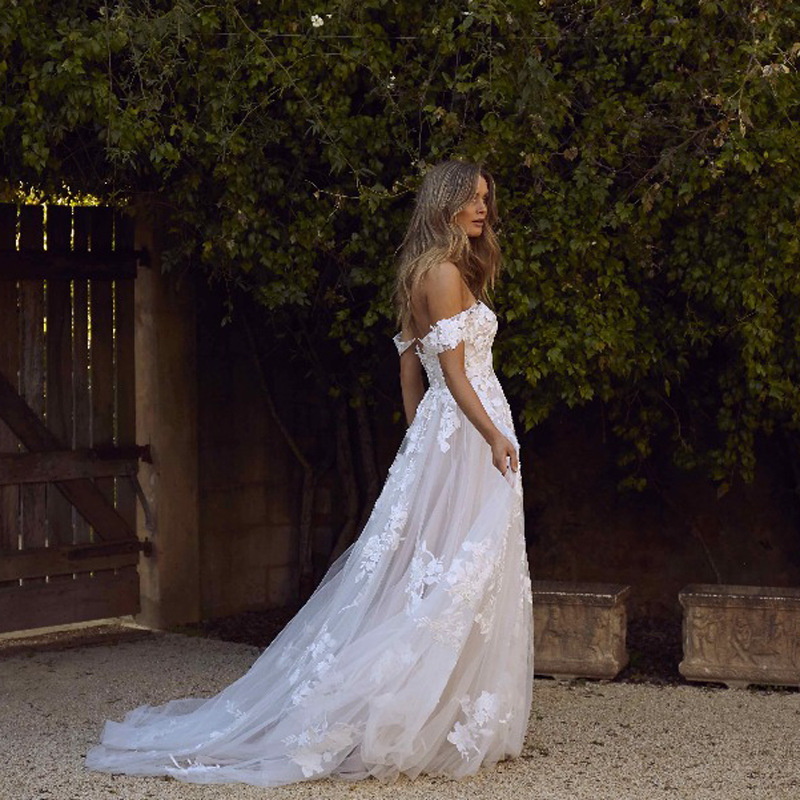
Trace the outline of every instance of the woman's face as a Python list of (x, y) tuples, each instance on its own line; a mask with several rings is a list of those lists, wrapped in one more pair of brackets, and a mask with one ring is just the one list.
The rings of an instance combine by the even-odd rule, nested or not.
[(489, 191), (487, 182), (483, 176), (479, 175), (473, 196), (470, 200), (455, 217), (455, 221), (464, 231), (468, 237), (479, 237), (483, 232), (488, 209), (488, 204)]

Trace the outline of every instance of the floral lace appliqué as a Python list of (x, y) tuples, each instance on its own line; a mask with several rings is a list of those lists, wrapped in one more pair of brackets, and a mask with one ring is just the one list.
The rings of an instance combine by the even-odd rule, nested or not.
[(509, 718), (498, 719), (499, 702), (496, 694), (485, 691), (473, 702), (468, 695), (461, 702), (461, 707), (466, 719), (464, 723), (456, 722), (454, 727), (446, 739), (456, 746), (463, 759), (468, 759), (481, 755), (481, 744), (484, 739), (492, 734), (497, 725), (507, 724)]
[(331, 762), (336, 754), (351, 746), (356, 740), (357, 730), (353, 725), (338, 723), (330, 727), (325, 719), (324, 720), (303, 730), (300, 734), (287, 736), (282, 740), (284, 744), (294, 748), (289, 751), (289, 756), (301, 769), (304, 777), (309, 778), (324, 771), (324, 765)]
[(402, 355), (407, 349), (413, 345), (415, 340), (413, 339), (405, 341), (402, 339), (401, 334), (398, 334), (393, 337), (393, 341), (397, 349), (399, 355)]
[(427, 352), (443, 352), (450, 349), (454, 349), (463, 340), (467, 322), (473, 311), (481, 306), (481, 303), (477, 303), (451, 317), (442, 319), (435, 323), (427, 335), (421, 340)]
[(492, 576), (495, 566), (495, 559), (488, 556), (489, 550), (489, 541), (480, 542), (464, 542), (461, 549), (466, 555), (453, 560), (445, 579), (449, 587), (449, 591), (455, 601), (469, 608), (475, 608), (484, 595), (485, 589)]
[(435, 618), (426, 616), (417, 618), (417, 627), (427, 629), (434, 640), (454, 648), (459, 646), (468, 628), (468, 621), (459, 609), (451, 609)]
[(440, 425), (437, 434), (437, 439), (441, 452), (447, 452), (450, 448), (449, 439), (455, 431), (461, 427), (461, 421), (456, 403), (452, 398), (449, 397), (442, 402)]
[(407, 597), (406, 611), (410, 615), (414, 615), (421, 602), (425, 587), (439, 582), (444, 569), (442, 561), (436, 558), (427, 547), (427, 543), (423, 540), (418, 547), (412, 559), (409, 570), (409, 578), (405, 590)]
[(401, 540), (402, 531), (408, 516), (408, 503), (402, 501), (391, 507), (389, 519), (383, 531), (379, 534), (373, 535), (365, 544), (361, 554), (360, 568), (356, 580), (359, 581), (373, 574), (384, 554), (397, 548)]
[(386, 649), (375, 661), (370, 672), (370, 682), (375, 685), (382, 685), (394, 675), (405, 671), (414, 661), (414, 654), (408, 643)]
[[(291, 704), (295, 706), (304, 705), (313, 693), (322, 693), (324, 684), (336, 685), (340, 680), (340, 676), (331, 671), (336, 659), (335, 649), (338, 644), (328, 631), (326, 622), (320, 630), (319, 634), (307, 647), (299, 663), (289, 676), (289, 682), (294, 688), (291, 697)], [(309, 675), (302, 682), (294, 686), (303, 674)]]

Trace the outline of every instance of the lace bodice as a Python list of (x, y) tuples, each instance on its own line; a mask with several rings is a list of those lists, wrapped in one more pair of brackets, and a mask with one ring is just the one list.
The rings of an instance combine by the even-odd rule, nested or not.
[(455, 406), (455, 401), (447, 387), (439, 358), (440, 353), (456, 348), (463, 340), (465, 347), (464, 354), (465, 372), (489, 416), (502, 432), (518, 447), (510, 411), (505, 395), (493, 369), (492, 346), (497, 330), (497, 318), (493, 311), (483, 302), (479, 301), (468, 308), (451, 317), (440, 320), (434, 324), (426, 335), (418, 339), (403, 340), (399, 333), (393, 340), (400, 355), (416, 343), (416, 350), (427, 376), (429, 387), (427, 395)]

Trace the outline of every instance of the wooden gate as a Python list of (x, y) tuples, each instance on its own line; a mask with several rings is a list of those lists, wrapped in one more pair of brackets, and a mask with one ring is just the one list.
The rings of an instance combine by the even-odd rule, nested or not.
[(143, 451), (135, 445), (134, 331), (134, 283), (139, 255), (134, 249), (132, 218), (107, 207), (0, 204), (0, 632), (135, 613), (139, 608), (138, 556), (150, 544), (138, 541), (135, 531), (136, 470)]

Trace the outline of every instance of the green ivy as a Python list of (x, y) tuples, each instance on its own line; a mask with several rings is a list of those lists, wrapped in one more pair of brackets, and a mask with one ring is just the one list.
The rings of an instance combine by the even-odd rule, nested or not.
[(275, 335), (287, 337), (321, 387), (334, 395), (367, 386), (387, 354), (393, 257), (409, 213), (411, 196), (428, 164), (452, 155), (485, 161), (499, 180), (505, 272), (495, 298), (504, 323), (497, 358), (530, 429), (560, 408), (600, 402), (619, 440), (629, 486), (643, 486), (642, 467), (656, 447), (668, 449), (683, 467), (702, 466), (719, 483), (753, 475), (757, 435), (778, 430), (794, 437), (800, 425), (800, 338), (798, 114), (799, 2), (714, 0), (406, 2), (333, 0), (316, 8), (305, 2), (101, 2), (5, 0), (0, 11), (0, 156), (9, 191), (88, 192), (112, 200), (152, 191), (169, 207), (174, 237), (168, 263), (187, 265), (244, 290), (266, 310)]

